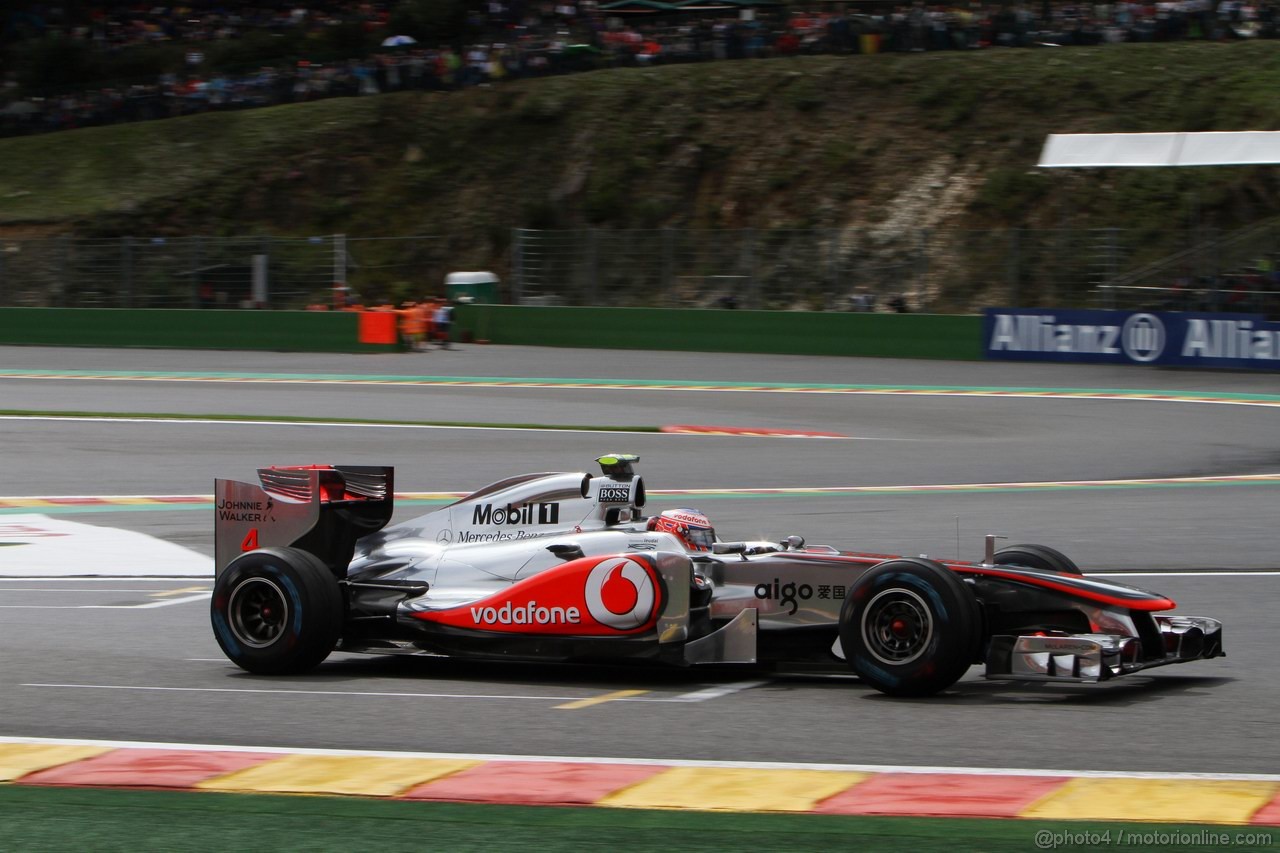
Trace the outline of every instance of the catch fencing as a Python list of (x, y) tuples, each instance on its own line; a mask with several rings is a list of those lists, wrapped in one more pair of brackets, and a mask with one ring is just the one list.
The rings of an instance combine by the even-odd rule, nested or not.
[(446, 242), (442, 237), (362, 238), (332, 235), (304, 238), (262, 237), (156, 237), (0, 239), (0, 305), (17, 307), (206, 308), (260, 307), (292, 310), (344, 301), (347, 294), (363, 294), (377, 302), (421, 298), (430, 283), (440, 283), (448, 269)]
[[(1280, 246), (1280, 219), (1232, 232), (1190, 231), (1153, 238), (1151, 231), (1132, 229), (909, 229), (886, 225), (843, 229), (787, 229), (513, 230), (508, 255), (491, 256), (482, 264), (502, 277), (499, 301), (516, 304), (618, 307), (726, 307), (773, 310), (969, 313), (990, 305), (1055, 307), (1280, 312), (1276, 251)], [(457, 259), (485, 256), (460, 235), (366, 238), (333, 235), (317, 237), (156, 237), (0, 239), (0, 306), (157, 308), (248, 307), (295, 309), (344, 301), (373, 305), (443, 295), (446, 273), (477, 266)]]
[(1256, 309), (1276, 301), (1276, 284), (1256, 278), (1275, 269), (1274, 252), (1280, 245), (1280, 228), (1273, 222), (1225, 235), (1201, 230), (1165, 244), (1193, 247), (1172, 257), (1152, 256), (1148, 233), (1121, 229), (1012, 229), (990, 230), (865, 228), (861, 229), (615, 230), (542, 231), (517, 229), (513, 241), (511, 296), (517, 304), (682, 307), (735, 307), (771, 310), (965, 312), (996, 304), (1113, 308), (1150, 300), (1164, 304), (1196, 289), (1207, 300), (1224, 304), (1243, 275), (1254, 275)]

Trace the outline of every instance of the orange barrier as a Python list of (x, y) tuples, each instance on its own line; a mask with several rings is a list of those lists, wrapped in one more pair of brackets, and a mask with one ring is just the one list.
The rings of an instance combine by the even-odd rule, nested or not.
[(397, 332), (397, 313), (390, 311), (364, 311), (359, 314), (358, 341), (363, 344), (392, 345), (397, 344), (399, 340)]

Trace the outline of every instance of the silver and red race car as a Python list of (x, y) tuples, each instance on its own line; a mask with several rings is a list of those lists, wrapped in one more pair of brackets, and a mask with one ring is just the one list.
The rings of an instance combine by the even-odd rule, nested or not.
[(672, 665), (748, 664), (779, 669), (850, 671), (883, 693), (904, 696), (929, 695), (950, 687), (974, 664), (984, 665), (986, 678), (1018, 681), (1097, 682), (1157, 666), (1222, 656), (1222, 624), (1215, 619), (1164, 614), (1176, 605), (1164, 596), (1082, 574), (1073, 561), (1047, 546), (1017, 545), (997, 550), (989, 535), (983, 562), (943, 561), (839, 550), (791, 536), (779, 541), (720, 542), (705, 515), (680, 508), (645, 517), (645, 484), (634, 468), (637, 456), (618, 454), (598, 458), (602, 473), (539, 473), (499, 481), (428, 514), (387, 528), (393, 509), (392, 467), (319, 466), (260, 469), (258, 484), (216, 480), (216, 580), (211, 609), (213, 632), (230, 661), (253, 673), (286, 674), (314, 669), (333, 651), (544, 661), (645, 661)]

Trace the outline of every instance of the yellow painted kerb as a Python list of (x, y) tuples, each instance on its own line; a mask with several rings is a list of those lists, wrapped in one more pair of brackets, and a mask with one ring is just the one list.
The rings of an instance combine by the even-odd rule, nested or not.
[(481, 762), (468, 760), (394, 758), (346, 756), (292, 755), (260, 764), (253, 767), (197, 783), (197, 788), (222, 791), (361, 795), (368, 796), (394, 796), (414, 786), (476, 765)]
[(729, 768), (680, 767), (658, 774), (640, 783), (606, 797), (597, 804), (618, 807), (749, 811), (805, 812), (818, 802), (843, 791), (867, 778), (867, 773), (811, 770), (760, 770)]
[(12, 781), (30, 773), (89, 758), (111, 750), (101, 747), (31, 744), (0, 744), (0, 781)]
[(1280, 790), (1280, 783), (1243, 781), (1163, 779), (1077, 778), (1069, 781), (1022, 812), (1021, 817), (1042, 819), (1156, 821), (1163, 822), (1244, 824)]

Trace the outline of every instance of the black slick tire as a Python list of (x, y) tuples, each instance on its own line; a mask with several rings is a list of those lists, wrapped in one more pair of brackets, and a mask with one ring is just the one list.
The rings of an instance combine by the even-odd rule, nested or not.
[(211, 605), (211, 619), (215, 638), (228, 658), (241, 668), (256, 674), (297, 674), (314, 668), (330, 655), (341, 634), (344, 610), (342, 593), (332, 572), (314, 555), (296, 548), (264, 548), (244, 553), (231, 562), (216, 580)]
[(890, 560), (872, 567), (851, 586), (842, 609), (839, 626), (841, 643), (847, 662), (862, 680), (884, 694), (907, 697), (932, 695), (956, 683), (976, 660), (981, 639), (981, 620), (977, 599), (956, 574), (935, 561), (905, 558)]
[(1031, 544), (1019, 544), (1005, 547), (993, 554), (995, 564), (1053, 571), (1069, 575), (1082, 576), (1083, 572), (1071, 559), (1061, 552), (1047, 546)]

